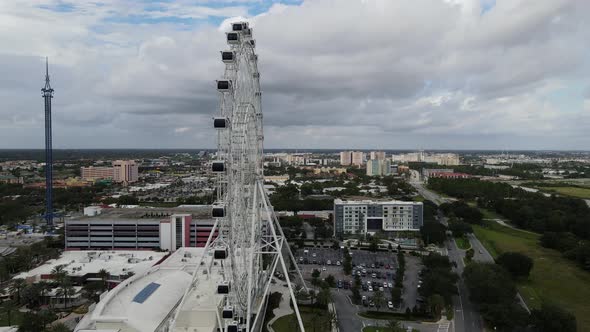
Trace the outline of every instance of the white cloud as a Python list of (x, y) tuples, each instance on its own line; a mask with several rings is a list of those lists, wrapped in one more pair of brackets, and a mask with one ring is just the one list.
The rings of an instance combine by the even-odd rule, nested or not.
[[(217, 107), (217, 96), (212, 83), (224, 73), (218, 52), (225, 48), (224, 33), (232, 20), (248, 20), (253, 27), (259, 53), (265, 118), (266, 147), (419, 147), (448, 148), (511, 147), (585, 148), (590, 143), (586, 126), (590, 121), (588, 101), (579, 96), (581, 109), (572, 108), (571, 104), (558, 104), (549, 97), (558, 89), (566, 89), (589, 75), (590, 24), (584, 14), (590, 11), (590, 2), (569, 0), (540, 1), (526, 0), (499, 0), (483, 15), (480, 0), (426, 0), (404, 1), (364, 0), (309, 0), (300, 5), (276, 4), (257, 17), (249, 17), (247, 6), (257, 1), (229, 1), (227, 7), (211, 6), (212, 1), (177, 1), (149, 9), (146, 4), (133, 1), (74, 2), (73, 10), (60, 12), (39, 8), (39, 4), (51, 7), (58, 1), (0, 2), (0, 67), (5, 74), (0, 78), (0, 97), (8, 101), (0, 111), (0, 127), (10, 135), (24, 138), (16, 141), (24, 147), (41, 147), (43, 118), (38, 90), (42, 81), (41, 56), (50, 55), (55, 96), (56, 145), (60, 146), (100, 147), (97, 142), (146, 147), (214, 147), (215, 138), (209, 122)], [(218, 16), (224, 20), (218, 27), (204, 21), (190, 25), (182, 20)], [(127, 21), (126, 15), (164, 20), (160, 23)], [(189, 131), (200, 137), (188, 141), (181, 134)], [(93, 139), (86, 139), (88, 128), (94, 128)], [(14, 142), (2, 143), (0, 147), (11, 147)]]

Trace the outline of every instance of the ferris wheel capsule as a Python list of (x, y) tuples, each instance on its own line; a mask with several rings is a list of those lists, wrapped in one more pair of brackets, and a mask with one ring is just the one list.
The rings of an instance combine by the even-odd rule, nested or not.
[(227, 117), (215, 117), (214, 120), (214, 128), (217, 129), (224, 129), (228, 127), (228, 121)]
[(225, 171), (225, 162), (222, 160), (217, 160), (212, 162), (212, 172), (217, 173), (221, 173)]
[(236, 32), (229, 32), (227, 33), (226, 34), (227, 42), (230, 44), (237, 44), (240, 42), (240, 38), (238, 33)]
[(232, 87), (232, 83), (231, 80), (218, 80), (217, 83), (217, 90), (220, 92), (226, 92), (230, 91)]
[(238, 332), (239, 330), (238, 326), (238, 322), (236, 321), (232, 321), (231, 323), (227, 325), (227, 332)]
[(223, 308), (222, 317), (222, 318), (227, 319), (232, 319), (234, 315), (234, 310), (232, 306), (226, 306)]
[(248, 23), (246, 22), (236, 22), (232, 24), (232, 31), (241, 31), (247, 29), (248, 29)]
[(225, 217), (225, 206), (220, 204), (216, 204), (218, 205), (214, 205), (212, 208), (211, 214), (213, 218), (221, 218)]
[(235, 59), (235, 53), (232, 51), (223, 51), (221, 52), (222, 56), (222, 61), (225, 63), (233, 63)]

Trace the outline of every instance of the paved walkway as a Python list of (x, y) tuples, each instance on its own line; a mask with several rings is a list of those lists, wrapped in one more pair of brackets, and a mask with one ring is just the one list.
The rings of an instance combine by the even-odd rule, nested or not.
[(288, 287), (283, 287), (284, 282), (275, 278), (275, 281), (277, 281), (270, 290), (270, 293), (276, 292), (280, 292), (282, 294), (281, 299), (279, 306), (273, 310), (274, 317), (267, 323), (267, 328), (269, 332), (274, 332), (271, 326), (278, 318), (291, 314), (294, 312), (289, 305), (290, 301), (290, 293)]

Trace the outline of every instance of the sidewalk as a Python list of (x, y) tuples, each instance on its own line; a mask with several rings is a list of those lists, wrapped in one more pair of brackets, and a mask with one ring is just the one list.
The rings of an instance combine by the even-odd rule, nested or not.
[(283, 281), (274, 279), (278, 282), (275, 285), (274, 289), (271, 289), (270, 292), (279, 292), (282, 294), (280, 303), (278, 308), (275, 308), (273, 311), (274, 316), (267, 324), (267, 328), (269, 332), (274, 332), (271, 326), (278, 318), (288, 315), (294, 312), (289, 305), (290, 301), (290, 293), (288, 288), (283, 286)]

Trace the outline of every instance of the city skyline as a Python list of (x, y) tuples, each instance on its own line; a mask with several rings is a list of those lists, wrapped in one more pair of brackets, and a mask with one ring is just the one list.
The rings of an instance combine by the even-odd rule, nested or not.
[(214, 148), (214, 133), (209, 122), (218, 107), (214, 85), (222, 66), (217, 60), (223, 33), (229, 22), (241, 17), (250, 21), (259, 39), (267, 148), (400, 149), (585, 150), (590, 143), (590, 97), (588, 49), (583, 42), (590, 36), (590, 30), (583, 14), (590, 9), (590, 3), (564, 0), (548, 2), (459, 0), (394, 3), (383, 1), (342, 1), (336, 13), (331, 1), (228, 1), (221, 4), (209, 1), (185, 2), (93, 2), (47, 0), (43, 2), (1, 3), (2, 21), (15, 26), (1, 33), (5, 43), (0, 55), (0, 66), (4, 74), (0, 81), (0, 92), (6, 102), (0, 113), (0, 128), (7, 139), (0, 141), (0, 148), (43, 148), (43, 111), (38, 89), (44, 73), (44, 56), (51, 58), (52, 84), (56, 91), (53, 101), (54, 148)]

